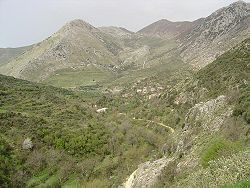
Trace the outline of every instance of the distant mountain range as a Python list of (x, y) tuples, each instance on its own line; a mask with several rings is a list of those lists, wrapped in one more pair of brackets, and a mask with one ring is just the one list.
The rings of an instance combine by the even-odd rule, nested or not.
[(171, 57), (178, 57), (179, 61), (193, 66), (195, 69), (203, 67), (211, 62), (218, 56), (240, 42), (250, 36), (250, 4), (242, 1), (239, 1), (218, 10), (206, 18), (202, 18), (192, 22), (173, 22), (166, 20), (160, 20), (134, 33), (123, 28), (115, 27), (105, 27), (97, 28), (81, 20), (75, 20), (68, 23), (57, 32), (50, 37), (39, 43), (29, 48), (13, 49), (23, 53), (13, 53), (13, 55), (5, 55), (10, 52), (6, 51), (1, 52), (0, 60), (1, 64), (0, 69), (0, 74), (10, 75), (19, 78), (40, 82), (48, 79), (55, 74), (56, 71), (68, 69), (75, 70), (82, 70), (89, 67), (114, 74), (124, 71), (133, 71), (138, 69), (154, 67), (159, 64), (170, 63)]

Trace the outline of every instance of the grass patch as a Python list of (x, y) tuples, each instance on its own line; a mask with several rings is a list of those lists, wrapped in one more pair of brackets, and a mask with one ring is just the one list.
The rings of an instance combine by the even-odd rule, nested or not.
[(208, 143), (203, 152), (201, 158), (201, 162), (203, 167), (207, 167), (209, 166), (209, 162), (217, 159), (223, 156), (227, 156), (232, 154), (243, 150), (244, 148), (243, 144), (239, 142), (234, 142), (227, 140), (223, 138), (215, 138), (209, 143)]
[(240, 182), (232, 185), (226, 185), (222, 188), (250, 188), (250, 181), (242, 181), (244, 182)]
[(49, 173), (45, 172), (41, 173), (39, 176), (35, 176), (30, 179), (27, 183), (27, 187), (33, 187), (38, 186), (46, 182), (47, 179), (48, 181), (49, 177)]
[(87, 67), (87, 68), (75, 70), (70, 68), (57, 71), (54, 74), (44, 81), (44, 83), (58, 87), (69, 88), (73, 87), (86, 86), (95, 85), (98, 83), (112, 78), (112, 74), (110, 72), (99, 69), (95, 67)]
[(63, 184), (65, 185), (62, 185), (62, 188), (76, 188), (80, 187), (80, 183), (78, 179), (79, 178), (77, 178), (73, 176), (74, 177), (71, 177), (68, 181)]

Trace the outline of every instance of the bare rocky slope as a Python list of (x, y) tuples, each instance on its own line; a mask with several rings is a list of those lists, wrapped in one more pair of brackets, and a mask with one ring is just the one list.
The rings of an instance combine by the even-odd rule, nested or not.
[(209, 16), (208, 17), (199, 19), (192, 22), (173, 22), (166, 20), (160, 20), (144, 28), (137, 32), (146, 35), (163, 37), (164, 38), (175, 38), (179, 43), (179, 50), (183, 61), (192, 65), (196, 68), (200, 68), (212, 62), (217, 57), (245, 39), (250, 35), (250, 4), (243, 1), (238, 1), (226, 7), (220, 9), (216, 11)]
[(218, 10), (203, 20), (202, 23), (193, 28), (192, 31), (185, 36), (181, 39), (182, 43), (180, 47), (182, 49), (181, 54), (185, 62), (190, 63), (197, 67), (202, 67), (213, 61), (215, 58), (245, 39), (250, 36), (250, 4), (242, 1), (238, 1), (224, 8)]

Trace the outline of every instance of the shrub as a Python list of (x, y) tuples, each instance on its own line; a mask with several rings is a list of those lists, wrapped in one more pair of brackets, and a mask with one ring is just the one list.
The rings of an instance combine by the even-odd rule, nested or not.
[(12, 150), (10, 146), (4, 139), (0, 137), (0, 187), (9, 187), (11, 184), (10, 180), (10, 176), (14, 168), (14, 164), (13, 162), (14, 160), (11, 155), (12, 155)]

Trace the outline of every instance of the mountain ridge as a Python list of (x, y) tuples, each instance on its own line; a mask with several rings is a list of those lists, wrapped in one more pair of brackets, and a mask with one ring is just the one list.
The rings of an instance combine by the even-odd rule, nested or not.
[(173, 22), (163, 19), (152, 24), (135, 33), (129, 31), (120, 27), (95, 27), (85, 21), (77, 19), (67, 23), (60, 29), (50, 37), (35, 45), (23, 54), (19, 56), (0, 67), (0, 73), (34, 81), (41, 82), (56, 74), (56, 71), (71, 69), (72, 75), (75, 70), (80, 70), (80, 72), (88, 66), (104, 71), (108, 71), (112, 74), (117, 71), (121, 72), (125, 70), (132, 71), (135, 69), (153, 68), (154, 66), (164, 62), (168, 63), (172, 57), (177, 56), (180, 61), (192, 65), (195, 69), (199, 69), (212, 62), (215, 58), (246, 38), (250, 35), (250, 4), (242, 1), (238, 1), (216, 11), (207, 17), (196, 20), (192, 22), (187, 21), (181, 22)]

